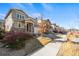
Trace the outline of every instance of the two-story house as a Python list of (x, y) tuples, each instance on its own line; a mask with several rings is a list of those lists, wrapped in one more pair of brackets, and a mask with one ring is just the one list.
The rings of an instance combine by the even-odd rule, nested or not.
[(14, 32), (18, 31), (22, 31), (32, 33), (34, 33), (34, 29), (36, 24), (36, 20), (31, 17), (28, 16), (24, 11), (17, 9), (10, 9), (5, 18), (5, 31), (8, 31), (6, 32), (11, 31), (16, 31)]

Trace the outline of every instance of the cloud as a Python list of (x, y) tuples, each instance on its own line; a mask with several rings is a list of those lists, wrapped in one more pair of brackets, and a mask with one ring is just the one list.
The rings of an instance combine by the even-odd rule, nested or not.
[(33, 7), (33, 4), (31, 3), (27, 3), (29, 6)]
[(39, 13), (32, 13), (31, 16), (35, 18), (40, 18), (41, 16), (41, 14)]
[(4, 19), (5, 15), (6, 14), (0, 14), (0, 19)]
[(0, 16), (3, 16), (4, 18), (5, 14), (0, 14)]
[(74, 28), (79, 29), (79, 19), (74, 19), (69, 22), (69, 26), (70, 28)]
[(41, 16), (41, 14), (39, 13), (33, 13), (32, 16), (37, 17)]
[(20, 9), (24, 11), (25, 12), (29, 13), (29, 11), (26, 6), (26, 5), (19, 3), (14, 3), (16, 4), (11, 4), (12, 6), (12, 8)]
[(26, 8), (23, 4), (19, 3), (14, 3), (16, 4), (11, 4), (12, 8), (16, 8), (26, 10)]
[(49, 4), (43, 3), (42, 4), (43, 8), (48, 11), (52, 11), (53, 9)]
[(27, 3), (27, 4), (30, 8), (31, 9), (36, 12), (38, 12), (38, 10), (34, 7), (33, 3)]
[(23, 5), (19, 3), (16, 4), (16, 5), (21, 8), (25, 9), (27, 8)]
[(33, 3), (27, 3), (27, 4), (31, 9), (36, 10), (34, 6), (33, 7)]

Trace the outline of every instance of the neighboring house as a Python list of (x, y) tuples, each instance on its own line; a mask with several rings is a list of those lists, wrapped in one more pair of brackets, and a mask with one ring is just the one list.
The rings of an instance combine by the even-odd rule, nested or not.
[(5, 31), (16, 31), (14, 32), (18, 31), (22, 31), (26, 32), (33, 33), (35, 32), (36, 20), (37, 19), (33, 19), (33, 18), (28, 16), (24, 11), (17, 9), (10, 9), (8, 13), (5, 18)]
[(53, 32), (59, 32), (61, 28), (59, 27), (61, 26), (59, 26), (55, 23), (52, 24)]
[(0, 28), (3, 29), (4, 29), (4, 20), (0, 19)]
[(57, 27), (56, 23), (53, 23), (52, 26), (52, 30), (55, 31)]
[(58, 26), (58, 25), (54, 23), (52, 24), (53, 32), (58, 33), (66, 33), (68, 31), (62, 27)]

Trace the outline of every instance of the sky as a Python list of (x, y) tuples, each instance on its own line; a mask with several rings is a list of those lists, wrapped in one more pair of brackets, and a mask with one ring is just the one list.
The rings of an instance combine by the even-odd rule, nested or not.
[(55, 23), (60, 26), (66, 28), (75, 28), (79, 29), (79, 4), (77, 3), (0, 3), (0, 19), (4, 19), (4, 18), (8, 12), (11, 8), (15, 8), (23, 10), (25, 13), (34, 18), (38, 17), (37, 18), (43, 17), (45, 19), (50, 19), (51, 23)]

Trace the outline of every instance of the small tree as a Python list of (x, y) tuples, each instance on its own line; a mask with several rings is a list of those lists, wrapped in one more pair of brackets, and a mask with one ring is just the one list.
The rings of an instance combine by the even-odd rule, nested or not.
[(38, 23), (39, 27), (39, 29), (38, 30), (41, 35), (42, 37), (44, 33), (49, 32), (49, 31), (51, 27), (50, 23), (46, 20), (40, 20), (42, 21)]

